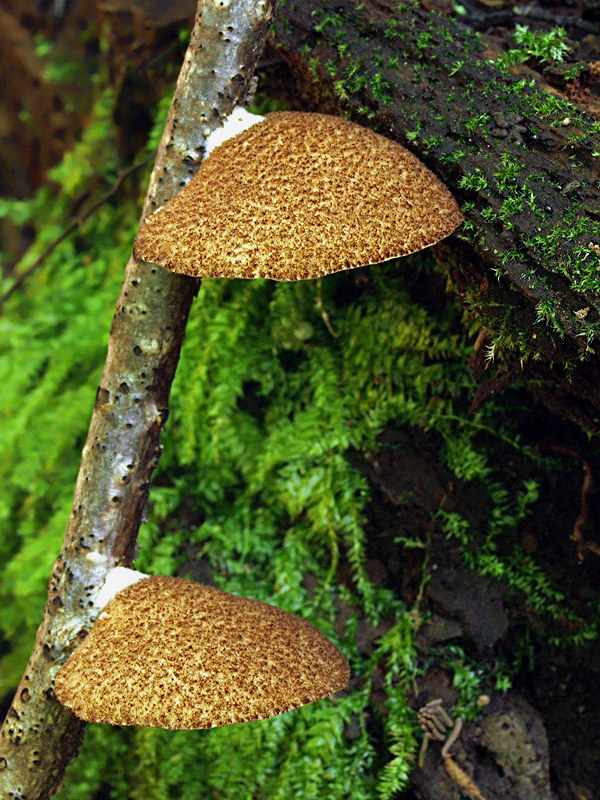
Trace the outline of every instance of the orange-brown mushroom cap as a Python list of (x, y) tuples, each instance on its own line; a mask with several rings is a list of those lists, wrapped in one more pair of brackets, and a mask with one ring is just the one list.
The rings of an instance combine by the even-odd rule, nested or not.
[(452, 233), (463, 219), (455, 200), (438, 178), (418, 159), (398, 143), (342, 118), (318, 113), (277, 112), (217, 147), (201, 165), (195, 177), (175, 198), (145, 220), (133, 246), (137, 257), (160, 265), (172, 271), (196, 277), (269, 278), (280, 280), (306, 279), (410, 254), (435, 243)]
[(315, 627), (295, 615), (259, 601), (238, 597), (211, 587), (178, 578), (148, 576), (118, 593), (106, 606), (89, 634), (56, 675), (55, 690), (58, 700), (84, 720), (120, 725), (144, 725), (172, 729), (206, 728), (267, 718), (323, 698), (347, 686), (350, 668), (341, 653)]

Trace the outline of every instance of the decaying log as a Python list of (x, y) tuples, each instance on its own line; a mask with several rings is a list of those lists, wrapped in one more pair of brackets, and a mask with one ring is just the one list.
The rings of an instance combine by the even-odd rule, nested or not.
[[(533, 364), (541, 400), (545, 397), (539, 380), (552, 386), (546, 399), (554, 399), (557, 412), (575, 419), (587, 429), (598, 429), (600, 416), (600, 362), (595, 353), (600, 333), (600, 197), (598, 186), (600, 155), (600, 125), (584, 111), (537, 84), (534, 71), (514, 76), (498, 71), (479, 36), (451, 19), (428, 11), (415, 2), (332, 0), (287, 1), (280, 9), (272, 44), (293, 72), (305, 106), (341, 113), (398, 141), (420, 156), (454, 193), (462, 205), (468, 220), (454, 238), (449, 273), (464, 305), (481, 320), (488, 333), (487, 350), (521, 374)], [(565, 64), (561, 74), (567, 83), (583, 66)]]

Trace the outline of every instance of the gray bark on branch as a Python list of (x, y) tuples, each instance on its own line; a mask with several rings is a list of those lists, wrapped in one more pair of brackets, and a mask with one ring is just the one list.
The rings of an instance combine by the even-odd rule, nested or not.
[[(189, 311), (200, 282), (139, 262), (132, 257), (128, 264), (109, 339), (107, 359), (98, 392), (75, 491), (73, 507), (63, 544), (50, 580), (47, 606), (29, 663), (2, 728), (0, 739), (0, 797), (39, 800), (52, 796), (60, 787), (66, 767), (76, 754), (85, 725), (57, 702), (52, 689), (55, 673), (91, 627), (100, 610), (94, 598), (108, 571), (116, 565), (131, 566), (135, 558), (137, 537), (148, 494), (149, 481), (160, 456), (159, 437), (168, 415), (168, 401)], [(142, 218), (176, 194), (191, 178), (202, 159), (205, 136), (252, 91), (253, 76), (273, 13), (274, 0), (201, 0), (144, 204)]]

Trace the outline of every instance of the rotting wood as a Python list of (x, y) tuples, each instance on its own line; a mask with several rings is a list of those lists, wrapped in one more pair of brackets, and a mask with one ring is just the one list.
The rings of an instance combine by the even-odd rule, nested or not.
[[(600, 429), (600, 361), (595, 353), (600, 332), (600, 199), (599, 180), (600, 125), (582, 110), (535, 84), (535, 71), (516, 76), (504, 75), (490, 62), (483, 42), (473, 32), (408, 0), (400, 3), (383, 0), (305, 0), (301, 3), (285, 2), (278, 15), (272, 45), (294, 74), (303, 105), (347, 115), (410, 148), (443, 180), (462, 205), (468, 221), (454, 238), (455, 250), (448, 254), (449, 275), (465, 307), (481, 320), (487, 331), (487, 354), (493, 353), (504, 367), (515, 365), (513, 380), (530, 373), (538, 397), (556, 412), (591, 430)], [(567, 63), (561, 73), (569, 76)]]
[[(74, 502), (62, 549), (50, 579), (48, 601), (32, 655), (5, 721), (0, 738), (0, 797), (33, 800), (48, 798), (60, 787), (66, 766), (76, 754), (84, 725), (57, 702), (52, 691), (54, 675), (92, 624), (99, 611), (94, 596), (109, 569), (117, 565), (130, 566), (135, 558), (137, 536), (146, 502), (150, 478), (160, 456), (159, 436), (168, 415), (168, 398), (178, 359), (190, 306), (199, 286), (198, 281), (129, 259), (110, 334), (107, 359), (97, 397), (75, 491)], [(202, 158), (204, 138), (252, 90), (254, 67), (261, 53), (274, 8), (274, 0), (233, 0), (227, 3), (201, 0), (142, 212), (142, 218), (172, 197), (193, 175)]]

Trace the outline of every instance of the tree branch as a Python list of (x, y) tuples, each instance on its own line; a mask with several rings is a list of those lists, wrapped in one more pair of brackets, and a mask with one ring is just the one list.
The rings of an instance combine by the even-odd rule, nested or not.
[[(111, 567), (132, 564), (151, 475), (160, 455), (159, 436), (168, 414), (168, 398), (178, 359), (190, 306), (200, 282), (130, 259), (109, 338), (107, 359), (97, 397), (75, 491), (74, 502), (61, 552), (53, 569), (45, 613), (28, 666), (2, 728), (0, 743), (0, 797), (36, 800), (50, 797), (60, 786), (66, 765), (75, 756), (84, 725), (56, 701), (53, 691), (53, 677), (99, 614), (94, 595)], [(251, 91), (255, 64), (261, 53), (273, 10), (273, 0), (233, 0), (227, 3), (201, 0), (142, 212), (142, 218), (172, 197), (190, 180), (202, 158), (204, 138)]]

